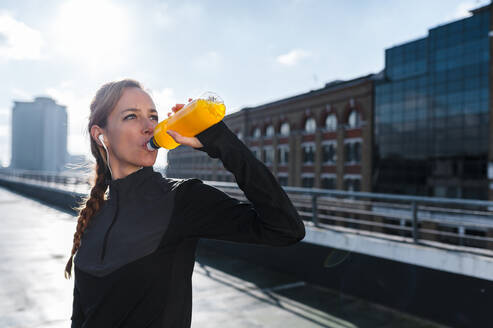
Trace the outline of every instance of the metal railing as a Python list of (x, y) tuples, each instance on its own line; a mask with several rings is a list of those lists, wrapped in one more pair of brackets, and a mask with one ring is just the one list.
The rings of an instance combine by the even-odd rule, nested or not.
[[(321, 189), (315, 188), (283, 187), (304, 220), (311, 221), (315, 227), (326, 228), (341, 227), (364, 231), (380, 236), (385, 235), (409, 238), (415, 243), (421, 243), (427, 241), (477, 249), (493, 250), (493, 201), (465, 199), (413, 196)], [(238, 199), (247, 200), (242, 192), (234, 182), (208, 182)]]
[(75, 192), (86, 193), (90, 188), (91, 183), (90, 180), (90, 174), (82, 172), (69, 172), (65, 173), (55, 172), (14, 169), (0, 169), (0, 177), (26, 182), (52, 187)]
[[(389, 236), (407, 238), (416, 243), (427, 241), (483, 250), (493, 250), (493, 201), (398, 195), (364, 192), (319, 189), (315, 188), (283, 187), (301, 216), (306, 221), (312, 222), (313, 226), (321, 228), (344, 228), (370, 233), (376, 236)], [(57, 188), (84, 193), (90, 190), (89, 173), (73, 173), (61, 174), (54, 172), (38, 172), (22, 170), (5, 170), (0, 170), (0, 178), (16, 179), (32, 183), (42, 184)], [(243, 201), (248, 201), (243, 192), (234, 182), (204, 181)]]

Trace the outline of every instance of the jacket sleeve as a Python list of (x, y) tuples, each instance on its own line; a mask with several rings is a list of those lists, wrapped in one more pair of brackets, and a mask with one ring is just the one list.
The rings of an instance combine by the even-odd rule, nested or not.
[(301, 241), (305, 235), (305, 228), (304, 224), (289, 198), (270, 171), (244, 144), (226, 125), (222, 120), (216, 124), (203, 131), (196, 136), (204, 146), (196, 149), (205, 152), (212, 158), (220, 158), (225, 168), (235, 176), (237, 184), (251, 203), (242, 201), (231, 197), (224, 192), (195, 178), (185, 180), (180, 186), (175, 205), (179, 208), (178, 230), (186, 237), (201, 237), (245, 243), (262, 244), (276, 246), (287, 246)]
[(71, 318), (72, 322), (71, 324), (71, 328), (81, 328), (84, 320), (84, 315), (80, 305), (80, 298), (79, 293), (74, 283), (73, 298), (73, 309)]

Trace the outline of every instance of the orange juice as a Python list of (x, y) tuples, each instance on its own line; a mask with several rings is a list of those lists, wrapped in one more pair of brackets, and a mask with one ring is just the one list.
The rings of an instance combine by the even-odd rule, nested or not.
[(183, 136), (193, 137), (220, 121), (224, 118), (226, 110), (225, 106), (222, 100), (217, 94), (211, 92), (207, 92), (189, 103), (166, 119), (159, 123), (154, 130), (154, 134), (147, 144), (148, 149), (152, 150), (162, 147), (168, 149), (175, 149), (179, 144), (165, 131), (170, 130), (176, 131)]

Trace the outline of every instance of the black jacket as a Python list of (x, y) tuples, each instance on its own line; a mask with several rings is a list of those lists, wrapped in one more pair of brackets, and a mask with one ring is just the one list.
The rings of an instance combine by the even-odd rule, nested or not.
[(205, 152), (212, 158), (219, 158), (227, 170), (234, 174), (236, 181), (250, 202), (241, 201), (231, 197), (222, 191), (195, 178), (185, 179), (165, 178), (151, 167), (145, 167), (123, 178), (110, 181), (108, 199), (91, 220), (82, 237), (81, 244), (74, 258), (74, 292), (72, 320), (72, 327), (101, 328), (119, 327), (174, 328), (190, 327), (192, 303), (191, 275), (193, 271), (197, 241), (202, 237), (236, 242), (280, 246), (287, 246), (301, 241), (305, 235), (305, 227), (292, 203), (273, 175), (229, 129), (224, 122), (220, 121), (197, 135), (204, 147), (196, 149)]

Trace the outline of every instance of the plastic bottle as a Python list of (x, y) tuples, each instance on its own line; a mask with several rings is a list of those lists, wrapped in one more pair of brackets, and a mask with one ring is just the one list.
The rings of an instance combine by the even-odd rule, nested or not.
[(155, 127), (153, 136), (148, 142), (146, 147), (150, 150), (155, 150), (161, 147), (168, 149), (173, 149), (180, 145), (166, 132), (169, 129), (177, 132), (184, 136), (191, 137), (196, 135), (222, 120), (224, 118), (226, 110), (223, 100), (216, 94), (212, 92), (205, 92), (204, 94), (190, 102), (166, 119), (162, 121)]

